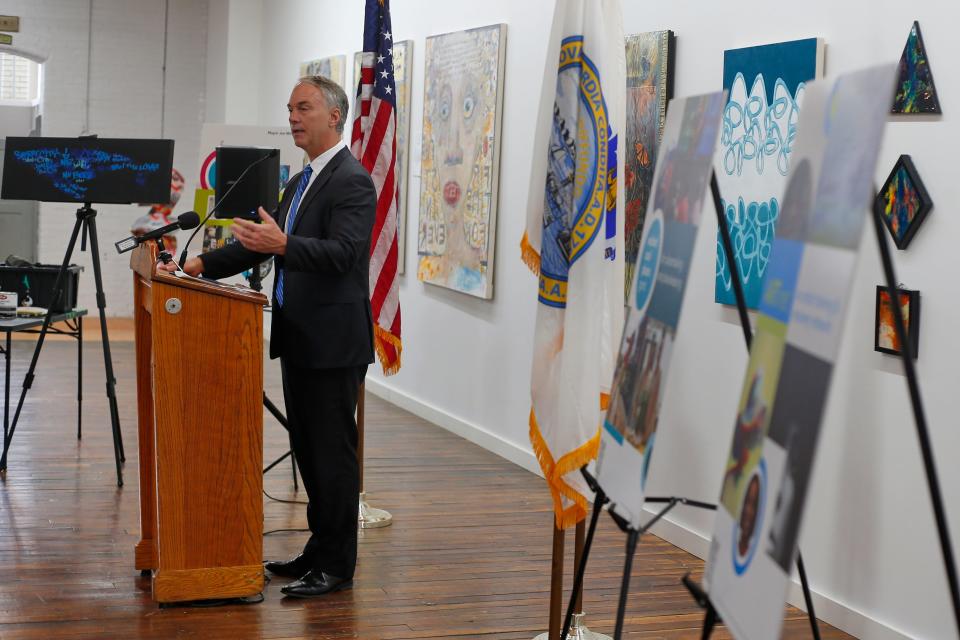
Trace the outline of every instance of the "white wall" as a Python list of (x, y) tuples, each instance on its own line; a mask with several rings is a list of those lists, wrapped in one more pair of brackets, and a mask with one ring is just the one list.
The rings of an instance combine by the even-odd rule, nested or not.
[[(21, 31), (15, 35), (15, 49), (44, 61), (44, 135), (69, 137), (92, 132), (104, 137), (165, 137), (175, 139), (174, 166), (189, 179), (176, 213), (191, 209), (204, 102), (207, 11), (207, 0), (7, 0), (3, 13), (21, 16)], [(118, 256), (112, 244), (129, 234), (131, 223), (147, 209), (130, 205), (98, 205), (96, 221), (108, 315), (131, 316), (133, 311), (129, 255)], [(45, 263), (61, 263), (75, 220), (75, 205), (41, 203), (39, 221), (39, 259)], [(78, 303), (96, 313), (95, 291), (90, 250), (80, 253), (79, 242), (71, 262), (83, 265)]]
[[(532, 469), (534, 464), (527, 438), (528, 384), (536, 283), (520, 262), (517, 246), (522, 232), (532, 154), (537, 101), (543, 81), (552, 85), (547, 53), (553, 1), (461, 3), (423, 0), (393, 3), (394, 39), (414, 39), (407, 273), (401, 284), (405, 350), (401, 374), (387, 379), (371, 369), (369, 388)], [(860, 636), (941, 638), (955, 635), (943, 571), (904, 380), (896, 360), (872, 351), (874, 286), (882, 280), (875, 241), (868, 226), (822, 438), (801, 545), (820, 615)], [(700, 2), (625, 3), (626, 33), (672, 28), (677, 34), (676, 96), (712, 91), (720, 86), (723, 49), (814, 36), (826, 39), (828, 75), (899, 57), (913, 19), (920, 20), (946, 116), (930, 119), (891, 118), (877, 172), (879, 184), (901, 152), (911, 154), (937, 206), (907, 251), (896, 253), (901, 282), (923, 293), (918, 369), (955, 545), (960, 546), (960, 467), (951, 461), (960, 448), (955, 418), (960, 344), (951, 331), (960, 321), (960, 306), (952, 301), (960, 258), (952, 245), (960, 224), (950, 213), (960, 194), (949, 159), (960, 129), (951, 115), (960, 104), (953, 66), (960, 48), (952, 33), (957, 11), (951, 4), (929, 0), (908, 6), (888, 0), (841, 3), (809, 0), (799, 12), (737, 0), (723, 4)], [(484, 302), (415, 280), (424, 40), (427, 35), (499, 22), (509, 24), (494, 301)], [(716, 501), (746, 358), (735, 314), (713, 303), (716, 224), (709, 208), (696, 250), (651, 479), (652, 492)], [(361, 42), (362, 4), (297, 1), (274, 5), (263, 16), (260, 116), (263, 124), (279, 120), (300, 61), (320, 56), (353, 53)], [(710, 513), (678, 510), (660, 531), (702, 556), (713, 524)]]

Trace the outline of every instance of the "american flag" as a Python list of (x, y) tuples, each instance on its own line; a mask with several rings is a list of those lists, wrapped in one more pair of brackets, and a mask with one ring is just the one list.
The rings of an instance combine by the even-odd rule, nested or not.
[(398, 176), (396, 170), (396, 91), (393, 68), (391, 21), (388, 0), (367, 0), (365, 9), (364, 40), (360, 77), (357, 90), (356, 111), (351, 138), (351, 151), (372, 176), (378, 194), (376, 218), (371, 237), (370, 277), (371, 303), (374, 320), (374, 341), (376, 350), (385, 374), (391, 375), (400, 369), (401, 341), (400, 331), (401, 321), (397, 275), (398, 257)]

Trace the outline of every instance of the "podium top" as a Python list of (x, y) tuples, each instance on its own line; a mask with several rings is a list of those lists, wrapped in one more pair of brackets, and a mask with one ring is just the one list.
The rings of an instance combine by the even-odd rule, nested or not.
[(265, 306), (270, 303), (264, 294), (255, 291), (246, 286), (226, 284), (213, 280), (198, 278), (190, 276), (183, 272), (170, 273), (159, 271), (154, 273), (151, 281), (155, 282), (198, 291), (209, 294), (227, 297)]
[(224, 284), (216, 281), (198, 278), (190, 276), (183, 272), (170, 273), (156, 270), (157, 255), (158, 253), (156, 243), (151, 240), (135, 248), (131, 255), (130, 266), (145, 282), (155, 282), (203, 292), (208, 294), (221, 296), (265, 306), (269, 304), (268, 297), (245, 286)]

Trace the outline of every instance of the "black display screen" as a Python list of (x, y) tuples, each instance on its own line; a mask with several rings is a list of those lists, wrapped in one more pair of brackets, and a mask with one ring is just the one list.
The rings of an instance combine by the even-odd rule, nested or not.
[(170, 199), (174, 141), (158, 139), (79, 138), (9, 137), (6, 141), (1, 198), (6, 199), (33, 200), (52, 202), (129, 203), (168, 203)]

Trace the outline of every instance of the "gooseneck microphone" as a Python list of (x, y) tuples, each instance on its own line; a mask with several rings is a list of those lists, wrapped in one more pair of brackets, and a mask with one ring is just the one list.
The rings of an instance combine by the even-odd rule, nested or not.
[(179, 264), (184, 265), (186, 261), (189, 244), (200, 229), (211, 217), (232, 191), (243, 179), (251, 169), (260, 163), (270, 158), (276, 157), (279, 153), (279, 149), (270, 149), (267, 154), (251, 163), (242, 171), (240, 175), (203, 219), (200, 223), (200, 225), (189, 237), (180, 255)]
[(200, 222), (199, 214), (194, 211), (188, 211), (178, 216), (177, 221), (157, 229), (148, 232), (140, 236), (131, 236), (114, 244), (119, 254), (124, 253), (147, 241), (159, 239), (166, 235), (174, 232), (178, 230), (185, 230), (192, 229), (199, 226)]

